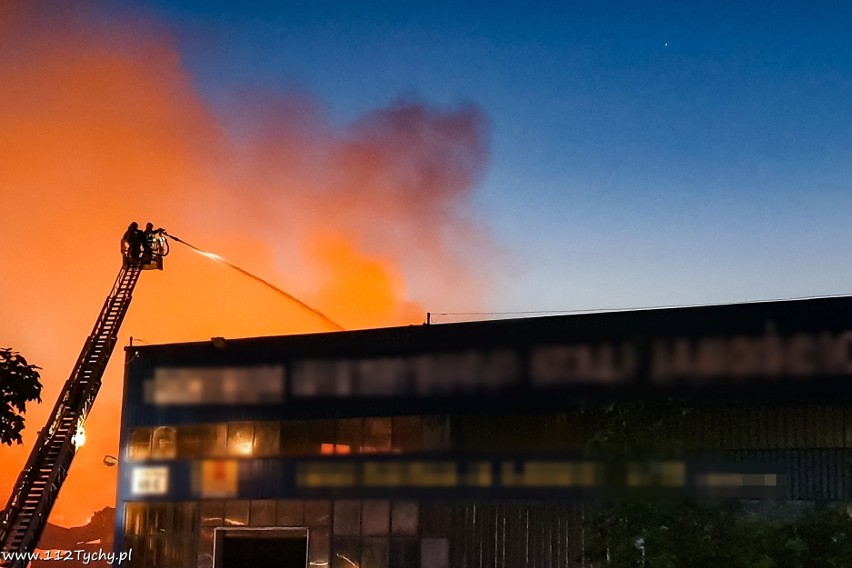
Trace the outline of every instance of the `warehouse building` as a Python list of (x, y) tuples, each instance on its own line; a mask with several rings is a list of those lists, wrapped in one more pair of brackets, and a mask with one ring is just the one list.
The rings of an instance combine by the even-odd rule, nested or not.
[[(849, 468), (852, 442), (852, 297), (618, 312), (248, 339), (215, 338), (209, 342), (127, 347), (116, 524), (116, 550), (133, 549), (132, 564), (139, 567), (246, 566), (365, 568), (571, 567), (583, 565), (585, 506), (609, 491), (647, 491), (754, 499), (852, 502)], [(589, 456), (588, 445), (600, 424), (590, 418), (589, 408), (665, 398), (690, 409), (675, 428), (684, 445), (681, 454), (619, 468)]]

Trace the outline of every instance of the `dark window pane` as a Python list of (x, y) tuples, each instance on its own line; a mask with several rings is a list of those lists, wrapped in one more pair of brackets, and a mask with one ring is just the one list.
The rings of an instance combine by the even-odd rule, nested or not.
[(279, 422), (258, 422), (255, 426), (254, 455), (259, 457), (268, 456), (276, 456), (280, 455), (280, 442), (281, 426)]
[(145, 504), (139, 503), (127, 503), (125, 511), (125, 534), (132, 535), (139, 535), (145, 533), (145, 523), (146, 513), (147, 513)]
[(154, 429), (152, 437), (151, 458), (156, 459), (172, 459), (176, 457), (176, 430), (171, 427), (164, 426)]
[(149, 459), (151, 454), (151, 442), (152, 430), (149, 428), (135, 428), (130, 430), (127, 454), (127, 460), (142, 460)]
[(420, 555), (420, 542), (416, 539), (392, 539), (389, 551), (389, 566), (392, 568), (421, 568)]
[(160, 537), (156, 537), (148, 536), (145, 541), (146, 543), (144, 549), (144, 563), (146, 567), (158, 567), (164, 565), (164, 555), (163, 548), (164, 540)]
[(324, 567), (328, 566), (329, 558), (329, 548), (330, 540), (328, 528), (322, 528), (318, 529), (309, 529), (309, 549), (308, 553), (310, 567)]
[(421, 568), (449, 568), (449, 543), (448, 539), (423, 539), (421, 542)]
[(249, 522), (250, 505), (250, 501), (225, 501), (225, 526), (247, 526)]
[(213, 528), (202, 528), (200, 532), (198, 547), (198, 555), (210, 555), (210, 563), (212, 567), (213, 544), (214, 532)]
[(193, 534), (197, 532), (198, 506), (196, 502), (183, 502), (175, 504), (174, 509), (173, 532), (176, 534)]
[(282, 454), (287, 455), (304, 455), (309, 453), (309, 448), (307, 438), (308, 427), (306, 422), (302, 421), (286, 421), (282, 423), (281, 438), (281, 446)]
[(351, 568), (359, 566), (360, 552), (360, 539), (356, 538), (333, 538), (333, 553), (332, 568)]
[(190, 565), (195, 558), (195, 540), (188, 537), (163, 536), (163, 558), (161, 562), (158, 566), (165, 568), (181, 568), (185, 566)]
[(417, 533), (418, 525), (418, 502), (399, 501), (393, 503), (392, 514), (392, 533), (398, 535), (413, 535)]
[(393, 418), (392, 425), (392, 446), (394, 451), (400, 451), (405, 452), (418, 451), (422, 449), (422, 419), (419, 417), (399, 417)]
[(304, 506), (304, 524), (309, 527), (322, 526), (328, 526), (330, 523), (330, 505), (329, 501), (305, 501)]
[(275, 501), (261, 500), (252, 500), (250, 508), (250, 525), (255, 527), (266, 526), (274, 526), (276, 519), (276, 505)]
[(224, 525), (224, 502), (217, 500), (207, 500), (201, 501), (200, 508), (200, 521), (202, 526), (215, 527)]
[(389, 452), (391, 448), (391, 427), (392, 423), (390, 418), (367, 418), (364, 422), (364, 439), (362, 452)]
[(336, 426), (334, 420), (316, 420), (308, 423), (307, 437), (308, 443), (308, 453), (312, 454), (329, 453), (333, 453), (333, 451), (336, 435)]
[(219, 424), (207, 425), (203, 427), (202, 434), (202, 455), (205, 457), (222, 457), (226, 454), (227, 442), (227, 424), (221, 423)]
[(277, 514), (277, 524), (280, 526), (304, 526), (304, 509), (303, 502), (298, 500), (278, 501)]
[(362, 550), (361, 565), (365, 568), (388, 568), (388, 555), (389, 547), (387, 538), (364, 538), (362, 541)]
[(363, 436), (362, 431), (363, 427), (363, 423), (361, 419), (346, 419), (337, 421), (337, 453), (360, 453)]
[(335, 535), (358, 535), (360, 532), (360, 501), (334, 501), (334, 518), (333, 529)]
[(145, 526), (145, 533), (150, 534), (171, 533), (173, 529), (173, 514), (174, 508), (172, 504), (151, 504), (147, 506), (147, 512)]
[(450, 434), (449, 421), (446, 416), (427, 416), (423, 418), (423, 449), (433, 451), (450, 449)]
[(436, 502), (425, 502), (421, 504), (421, 529), (423, 536), (434, 536), (438, 537), (449, 536), (449, 532), (452, 520), (452, 513), (450, 505), (446, 503)]
[(145, 543), (146, 541), (144, 536), (125, 536), (123, 550), (126, 551), (133, 550), (132, 557), (132, 564), (130, 561), (126, 566), (129, 568), (134, 568), (142, 565), (142, 562), (138, 560), (144, 552)]
[(180, 459), (191, 459), (200, 457), (202, 454), (202, 441), (204, 434), (205, 428), (202, 426), (185, 425), (177, 428), (177, 457)]
[(367, 535), (384, 535), (388, 534), (389, 526), (389, 502), (384, 500), (367, 500), (362, 502), (362, 523), (361, 521), (362, 534)]

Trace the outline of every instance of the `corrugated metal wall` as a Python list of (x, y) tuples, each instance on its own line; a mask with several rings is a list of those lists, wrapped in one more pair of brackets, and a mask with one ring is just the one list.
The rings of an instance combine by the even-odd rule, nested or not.
[(852, 501), (852, 406), (778, 406), (760, 405), (698, 408), (691, 410), (681, 422), (686, 451), (730, 462), (781, 464), (788, 473), (789, 499), (811, 501)]
[(681, 435), (688, 449), (743, 449), (760, 448), (764, 449), (847, 448), (852, 448), (852, 407), (823, 405), (777, 406), (765, 404), (757, 405), (745, 405), (717, 406), (692, 409), (676, 426), (683, 429)]
[(582, 514), (582, 505), (560, 502), (470, 502), (453, 504), (453, 537), (451, 541), (451, 565), (455, 568), (568, 568), (580, 566), (583, 547)]
[(719, 457), (729, 462), (742, 463), (765, 463), (782, 464), (787, 471), (789, 487), (789, 498), (793, 500), (814, 501), (852, 501), (850, 473), (852, 469), (852, 450), (846, 449), (794, 449), (792, 450), (742, 450), (718, 453)]

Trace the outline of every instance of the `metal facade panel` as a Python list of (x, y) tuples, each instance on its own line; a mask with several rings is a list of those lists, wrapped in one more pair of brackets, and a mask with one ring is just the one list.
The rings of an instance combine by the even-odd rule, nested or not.
[[(128, 350), (122, 421), (121, 474), (135, 466), (125, 458), (131, 428), (223, 423), (443, 415), (452, 417), (451, 445), (441, 457), (464, 458), (482, 452), (505, 452), (520, 459), (534, 451), (576, 456), (592, 431), (576, 410), (589, 401), (606, 403), (667, 394), (681, 398), (692, 410), (670, 435), (683, 434), (687, 453), (745, 464), (781, 464), (787, 473), (791, 500), (852, 501), (849, 465), (852, 461), (852, 369), (819, 367), (809, 375), (788, 374), (778, 377), (724, 377), (717, 383), (696, 375), (666, 383), (654, 380), (655, 341), (662, 341), (667, 364), (675, 364), (680, 339), (710, 348), (720, 336), (732, 350), (738, 338), (778, 334), (792, 350), (800, 337), (807, 337), (809, 348), (818, 349), (829, 336), (832, 356), (852, 361), (852, 352), (839, 352), (852, 325), (852, 298), (551, 317), (509, 321), (396, 328), (316, 335), (227, 340), (222, 348), (209, 342), (132, 348)], [(418, 538), (449, 538), (450, 567), (577, 567), (583, 546), (583, 505), (579, 502), (542, 500), (542, 494), (486, 500), (474, 495), (442, 495), (421, 501), (421, 525), (436, 510), (434, 498), (448, 499), (449, 520), (435, 529), (421, 526)], [(376, 396), (387, 384), (363, 379), (364, 368), (379, 373), (387, 358), (418, 358), (507, 348), (516, 354), (519, 368), (516, 384), (497, 394), (440, 392), (419, 397), (414, 389), (401, 395)], [(160, 406), (146, 402), (146, 385), (161, 368), (225, 368), (280, 364), (285, 370), (285, 396), (283, 404)], [(637, 354), (633, 372), (623, 384), (606, 383), (606, 373), (596, 372), (594, 381), (570, 380), (544, 385), (533, 381), (535, 348), (556, 346), (566, 368), (590, 354), (603, 360), (613, 354), (598, 346), (617, 346), (626, 341)], [(306, 458), (265, 457), (239, 460), (240, 500), (296, 499), (281, 488), (292, 485), (293, 464)], [(305, 361), (343, 361), (355, 390), (369, 382), (371, 390), (349, 396), (295, 397), (291, 382), (294, 366)], [(174, 500), (199, 499), (190, 489), (193, 477), (191, 462), (177, 459), (167, 463), (181, 489), (167, 497)], [(123, 513), (132, 499), (124, 476), (120, 485), (118, 531), (123, 534)], [(410, 544), (400, 537), (400, 548), (392, 543), (391, 554), (410, 555)], [(346, 499), (388, 498), (365, 491)], [(361, 547), (331, 534), (332, 545)], [(419, 383), (406, 374), (401, 381), (414, 388)], [(413, 373), (414, 365), (386, 365)], [(140, 542), (149, 536), (130, 535)]]

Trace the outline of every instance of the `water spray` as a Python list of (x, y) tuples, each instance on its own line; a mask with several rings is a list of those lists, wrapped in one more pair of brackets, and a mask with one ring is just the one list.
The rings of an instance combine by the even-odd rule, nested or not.
[(224, 264), (242, 274), (264, 285), (282, 296), (314, 314), (331, 326), (337, 330), (344, 331), (345, 329), (339, 324), (318, 310), (312, 307), (296, 297), (288, 293), (260, 277), (255, 275), (232, 263), (217, 254), (203, 250), (171, 234), (164, 232), (170, 239), (185, 245), (197, 253), (205, 257)]

